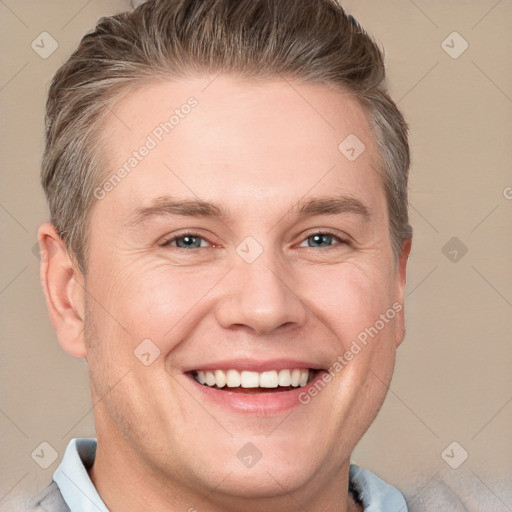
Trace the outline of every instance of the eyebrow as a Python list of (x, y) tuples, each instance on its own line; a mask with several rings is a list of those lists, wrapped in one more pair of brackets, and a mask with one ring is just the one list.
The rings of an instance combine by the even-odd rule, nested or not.
[[(125, 224), (130, 227), (135, 227), (157, 217), (172, 215), (191, 217), (218, 218), (229, 218), (229, 211), (222, 206), (197, 199), (189, 199), (183, 200), (167, 196), (156, 198), (150, 205), (137, 208), (134, 213)], [(370, 209), (359, 200), (353, 197), (343, 196), (333, 197), (315, 197), (304, 200), (300, 200), (292, 207), (291, 212), (296, 214), (298, 218), (320, 215), (357, 214), (367, 221), (371, 218)]]

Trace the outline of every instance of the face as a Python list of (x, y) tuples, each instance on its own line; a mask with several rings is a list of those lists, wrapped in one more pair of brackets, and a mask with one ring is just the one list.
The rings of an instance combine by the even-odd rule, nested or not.
[(350, 454), (383, 402), (392, 373), (396, 348), (403, 338), (404, 260), (395, 267), (390, 241), (387, 209), (373, 135), (366, 115), (351, 95), (320, 85), (276, 81), (256, 84), (222, 76), (172, 82), (158, 81), (122, 98), (101, 130), (106, 174), (90, 219), (84, 347), (87, 353), (99, 441), (107, 451), (120, 451), (139, 466), (180, 485), (238, 496), (266, 496), (308, 487), (311, 493), (346, 470)]

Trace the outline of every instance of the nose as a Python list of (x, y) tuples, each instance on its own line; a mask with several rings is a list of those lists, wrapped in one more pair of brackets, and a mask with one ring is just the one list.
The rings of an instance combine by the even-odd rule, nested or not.
[(229, 276), (222, 296), (217, 303), (216, 312), (216, 318), (220, 325), (227, 329), (240, 328), (244, 327), (259, 335), (267, 335), (280, 328), (300, 327), (306, 322), (307, 310), (299, 295), (298, 291), (293, 289), (293, 278), (291, 268), (277, 258), (268, 253), (271, 251), (265, 251), (254, 262), (248, 263), (240, 258), (236, 258), (235, 265)]

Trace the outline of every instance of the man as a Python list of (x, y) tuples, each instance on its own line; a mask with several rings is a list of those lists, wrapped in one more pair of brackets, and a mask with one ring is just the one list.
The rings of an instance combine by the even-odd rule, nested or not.
[(396, 350), (404, 336), (404, 290), (411, 235), (407, 211), (408, 142), (406, 122), (385, 91), (383, 57), (374, 42), (334, 0), (149, 0), (130, 12), (102, 19), (55, 76), (49, 93), (42, 177), (52, 220), (39, 228), (39, 242), (46, 256), (41, 263), (41, 279), (52, 322), (63, 350), (88, 362), (97, 439), (72, 439), (52, 482), (37, 499), (36, 510), (127, 511), (407, 511), (402, 493), (367, 470), (350, 464), (351, 453), (382, 405), (392, 376)]

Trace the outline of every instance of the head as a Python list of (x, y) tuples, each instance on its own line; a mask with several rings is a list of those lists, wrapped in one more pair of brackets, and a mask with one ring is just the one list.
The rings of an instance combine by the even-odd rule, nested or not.
[[(166, 479), (191, 492), (221, 486), (218, 496), (265, 497), (307, 488), (320, 491), (324, 483), (346, 469), (351, 452), (381, 407), (393, 372), (395, 350), (404, 337), (403, 303), (406, 265), (411, 239), (407, 208), (408, 147), (406, 122), (386, 92), (383, 56), (375, 43), (335, 0), (300, 2), (293, 0), (149, 0), (131, 12), (103, 18), (56, 74), (49, 93), (42, 177), (52, 220), (40, 228), (40, 244), (51, 257), (42, 262), (42, 282), (60, 343), (68, 353), (88, 360), (99, 446), (113, 446), (160, 480)], [(240, 393), (198, 384), (217, 372), (217, 388), (229, 369), (251, 372), (247, 379), (286, 379), (286, 369), (311, 380), (305, 387)], [(256, 461), (253, 465), (244, 463), (244, 449)]]

